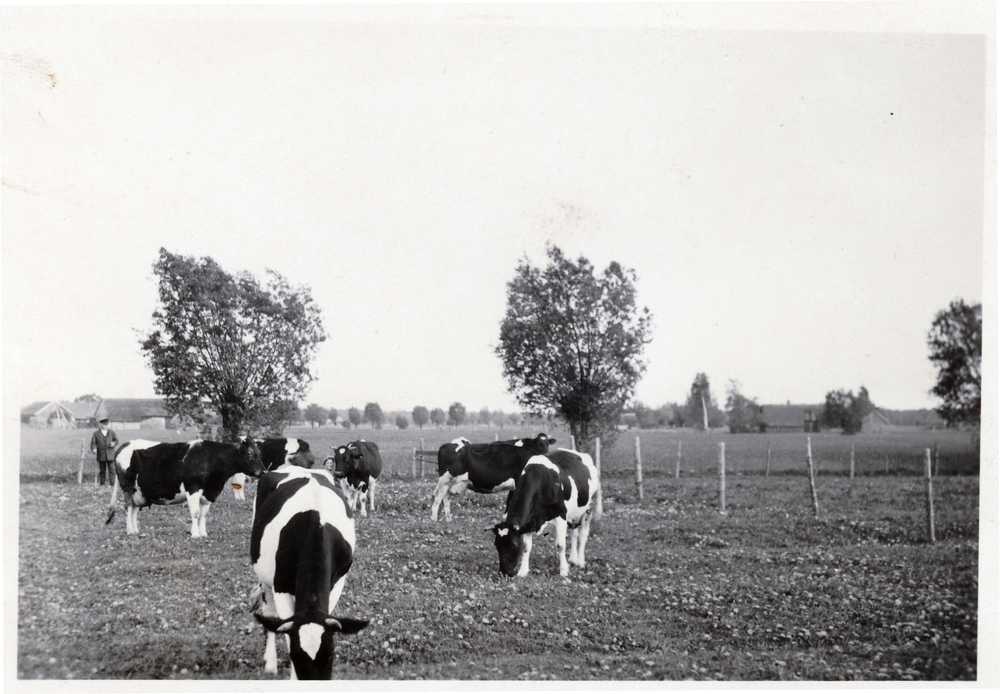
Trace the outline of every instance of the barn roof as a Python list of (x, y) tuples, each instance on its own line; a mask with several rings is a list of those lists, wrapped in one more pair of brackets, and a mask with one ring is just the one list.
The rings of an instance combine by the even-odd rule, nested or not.
[(165, 407), (165, 399), (153, 398), (155, 399), (104, 399), (102, 403), (111, 419), (117, 421), (140, 421), (144, 418), (151, 417), (170, 417)]
[(35, 414), (50, 404), (53, 401), (37, 401), (21, 409), (21, 415), (33, 415)]
[(815, 405), (810, 404), (798, 405), (787, 404), (783, 405), (774, 405), (764, 404), (762, 408), (762, 415), (765, 422), (768, 426), (803, 426), (805, 419), (806, 410), (811, 410), (816, 420), (821, 416), (823, 409), (823, 404)]
[(63, 403), (67, 409), (71, 411), (76, 419), (89, 419), (95, 417), (99, 405), (99, 401), (95, 402), (79, 401), (81, 402), (69, 402)]

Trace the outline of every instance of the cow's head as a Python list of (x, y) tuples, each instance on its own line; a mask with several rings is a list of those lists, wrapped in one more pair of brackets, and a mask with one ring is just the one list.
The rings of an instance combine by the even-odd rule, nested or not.
[(346, 477), (350, 469), (352, 459), (349, 450), (349, 445), (339, 446), (334, 448), (333, 465), (332, 471), (335, 478), (342, 478)]
[(260, 613), (255, 613), (255, 618), (269, 631), (285, 634), (289, 640), (290, 658), (296, 679), (307, 680), (329, 680), (332, 676), (334, 649), (333, 635), (336, 633), (353, 634), (365, 628), (370, 621), (325, 615), (319, 612), (303, 615), (297, 614), (289, 619), (266, 616)]
[(253, 438), (250, 436), (245, 436), (239, 445), (238, 452), (238, 457), (239, 471), (254, 477), (260, 477), (265, 471), (260, 450)]
[(534, 441), (538, 449), (544, 454), (548, 453), (550, 446), (556, 443), (556, 439), (544, 433), (540, 433), (535, 437)]
[(508, 576), (515, 576), (518, 572), (524, 547), (523, 538), (517, 527), (508, 521), (504, 521), (487, 530), (493, 530), (494, 536), (494, 543), (499, 553), (499, 572)]
[[(286, 451), (285, 463), (306, 468), (312, 468), (315, 462), (315, 457), (311, 451), (308, 443), (300, 439), (289, 439), (286, 447)], [(296, 447), (294, 451), (287, 452), (292, 446)]]

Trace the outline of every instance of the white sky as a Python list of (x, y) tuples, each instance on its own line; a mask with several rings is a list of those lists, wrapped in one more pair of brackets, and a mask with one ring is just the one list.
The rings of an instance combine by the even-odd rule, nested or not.
[(683, 400), (696, 372), (707, 372), (719, 400), (730, 377), (761, 402), (821, 402), (829, 389), (867, 386), (876, 405), (892, 408), (932, 407), (933, 372), (924, 339), (935, 313), (955, 298), (983, 301), (984, 236), (995, 250), (995, 156), (995, 83), (993, 31), (985, 5), (896, 4), (702, 5), (199, 8), (2, 8), (2, 253), (5, 392), (19, 404), (95, 392), (105, 397), (153, 397), (152, 375), (138, 348), (138, 331), (149, 329), (156, 288), (151, 269), (160, 247), (185, 255), (212, 256), (228, 271), (275, 269), (293, 283), (311, 286), (330, 338), (320, 348), (308, 401), (343, 408), (377, 400), (384, 409), (449, 406), (514, 410), (495, 353), (506, 288), (520, 257), (541, 261), (548, 240), (602, 268), (612, 259), (637, 270), (639, 299), (654, 314), (654, 331), (637, 397), (650, 405)]

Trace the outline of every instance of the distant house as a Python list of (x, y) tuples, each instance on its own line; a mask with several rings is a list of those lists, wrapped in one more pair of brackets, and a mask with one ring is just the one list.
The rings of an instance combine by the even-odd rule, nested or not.
[(76, 424), (76, 428), (84, 429), (87, 428), (97, 428), (100, 417), (106, 416), (106, 412), (102, 405), (101, 400), (95, 401), (81, 401), (64, 404), (73, 414)]
[(22, 409), (20, 415), (21, 423), (33, 428), (56, 428), (69, 429), (76, 428), (76, 419), (74, 414), (65, 403), (54, 401), (38, 401)]
[(762, 405), (760, 415), (764, 421), (761, 430), (771, 433), (796, 432), (818, 432), (820, 416), (824, 405), (798, 405), (786, 404), (784, 405)]
[(875, 433), (887, 431), (897, 428), (885, 413), (876, 408), (862, 419), (861, 431), (867, 433)]
[(165, 408), (165, 399), (103, 399), (100, 404), (110, 421), (111, 428), (118, 430), (145, 429), (159, 429), (174, 428), (172, 417)]

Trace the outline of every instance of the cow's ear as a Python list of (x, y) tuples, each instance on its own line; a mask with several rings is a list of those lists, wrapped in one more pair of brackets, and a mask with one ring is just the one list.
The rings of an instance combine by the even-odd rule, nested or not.
[(284, 633), (291, 629), (293, 625), (293, 620), (286, 620), (276, 617), (266, 616), (258, 612), (254, 613), (254, 617), (269, 631), (280, 633)]
[(353, 634), (358, 632), (368, 626), (370, 620), (361, 620), (343, 617), (338, 618), (330, 617), (325, 620), (326, 627), (343, 634)]

